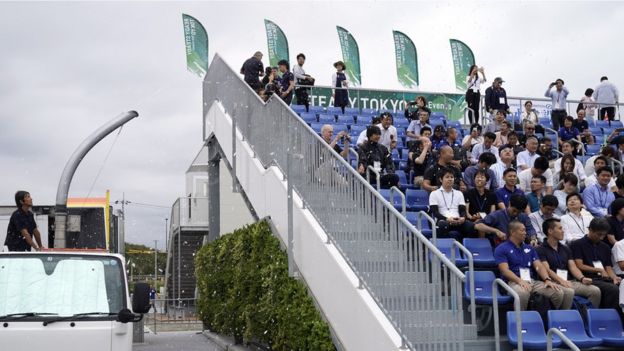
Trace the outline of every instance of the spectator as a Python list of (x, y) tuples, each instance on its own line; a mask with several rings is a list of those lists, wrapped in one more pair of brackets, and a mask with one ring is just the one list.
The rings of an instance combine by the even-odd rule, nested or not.
[(346, 69), (344, 62), (338, 61), (333, 64), (337, 71), (332, 75), (332, 86), (335, 88), (332, 95), (334, 99), (334, 107), (341, 107), (342, 112), (344, 115), (345, 107), (350, 106), (349, 100), (349, 96), (347, 88), (349, 86), (349, 82), (345, 73), (344, 74), (345, 67)]
[(540, 205), (544, 197), (544, 190), (546, 179), (543, 175), (534, 175), (530, 182), (530, 192), (526, 194), (528, 202), (529, 209), (531, 213), (538, 211), (540, 209)]
[(600, 289), (592, 284), (592, 279), (585, 277), (575, 264), (571, 250), (567, 246), (559, 243), (563, 238), (565, 229), (562, 228), (562, 223), (556, 218), (544, 220), (542, 228), (547, 238), (540, 247), (536, 249), (539, 257), (550, 278), (561, 286), (564, 293), (564, 302), (561, 307), (563, 309), (570, 309), (574, 295), (578, 295), (587, 298), (595, 308), (600, 305), (601, 295)]
[(245, 61), (240, 70), (240, 74), (244, 75), (244, 80), (254, 91), (258, 92), (261, 87), (259, 77), (263, 76), (264, 72), (264, 68), (262, 62), (261, 62), (263, 55), (259, 50), (253, 56)]
[(295, 90), (296, 101), (297, 105), (305, 105), (307, 111), (309, 111), (309, 90), (311, 89), (303, 86), (313, 86), (315, 81), (313, 77), (305, 73), (303, 66), (307, 57), (303, 53), (299, 53), (296, 58), (297, 58), (297, 65), (293, 66), (293, 71), (294, 77), (298, 86)]
[(508, 135), (507, 136), (507, 144), (511, 146), (513, 150), (514, 154), (514, 156), (518, 154), (523, 151), (524, 151), (524, 147), (519, 143), (519, 139), (518, 134), (514, 131), (510, 131)]
[(468, 220), (475, 222), (484, 219), (486, 215), (495, 211), (496, 210), (497, 200), (496, 194), (491, 190), (486, 188), (486, 184), (490, 181), (491, 178), (487, 171), (483, 169), (478, 169), (474, 175), (473, 179), (474, 187), (466, 191), (464, 196), (468, 207), (467, 215)]
[(492, 153), (487, 152), (480, 154), (477, 165), (469, 166), (464, 172), (463, 180), (466, 185), (467, 189), (471, 189), (475, 187), (474, 178), (476, 174), (479, 170), (484, 170), (488, 176), (488, 180), (486, 184), (486, 188), (491, 189), (498, 189), (499, 186), (496, 175), (490, 168), (497, 160), (495, 156)]
[(615, 243), (624, 239), (624, 199), (615, 199), (611, 205), (611, 216), (607, 217), (607, 219), (610, 225), (610, 229), (607, 235), (606, 242), (609, 246), (615, 245)]
[(531, 123), (535, 125), (538, 124), (538, 113), (534, 108), (533, 110), (533, 105), (532, 101), (529, 100), (524, 103), (524, 109), (522, 112), (521, 116), (523, 125), (526, 125), (527, 123)]
[(554, 180), (558, 189), (560, 182), (566, 174), (571, 173), (576, 175), (580, 182), (584, 182), (587, 177), (585, 173), (584, 168), (581, 162), (575, 158), (572, 153), (572, 145), (567, 142), (563, 146), (563, 151), (564, 155), (560, 158), (555, 161), (554, 166)]
[(538, 145), (538, 141), (536, 137), (532, 136), (526, 139), (526, 150), (521, 152), (517, 156), (517, 163), (518, 169), (523, 170), (529, 169), (529, 168), (533, 167), (535, 160), (541, 156), (537, 153)]
[(607, 220), (603, 218), (595, 218), (590, 222), (589, 229), (589, 233), (584, 237), (573, 241), (570, 248), (576, 265), (584, 276), (592, 279), (592, 284), (598, 287), (601, 292), (601, 301), (600, 305), (594, 307), (617, 309), (621, 317), (622, 312), (619, 306), (619, 290), (618, 285), (622, 279), (615, 275), (612, 267), (611, 252), (610, 248), (603, 241), (609, 229), (609, 224)]
[(409, 146), (408, 160), (411, 160), (410, 164), (412, 168), (414, 177), (413, 182), (415, 186), (420, 187), (423, 182), (423, 177), (426, 169), (430, 166), (433, 161), (431, 150), (432, 144), (429, 138), (431, 135), (431, 131), (430, 127), (424, 127), (420, 129), (421, 138), (410, 143)]
[(470, 162), (473, 164), (477, 163), (480, 155), (483, 153), (488, 152), (498, 156), (499, 152), (497, 147), (493, 146), (493, 144), (496, 138), (495, 134), (491, 132), (486, 132), (484, 135), (483, 143), (477, 144), (473, 147), (471, 154)]
[(483, 137), (481, 134), (482, 129), (481, 125), (477, 124), (472, 124), (470, 127), (470, 133), (465, 136), (462, 141), (462, 146), (467, 152), (470, 158), (473, 149), (476, 144), (483, 143)]
[(614, 192), (614, 198), (616, 199), (620, 198), (624, 198), (624, 174), (622, 174), (617, 177), (615, 182), (617, 190), (615, 191)]
[(408, 141), (418, 140), (420, 137), (420, 132), (421, 128), (426, 127), (432, 129), (431, 125), (429, 125), (429, 121), (431, 110), (425, 107), (424, 107), (419, 109), (417, 113), (418, 119), (413, 119), (410, 123), (407, 129), (406, 133)]
[(600, 109), (598, 118), (605, 119), (605, 115), (609, 121), (613, 120), (615, 116), (615, 107), (619, 100), (619, 95), (618, 90), (613, 84), (609, 82), (607, 76), (601, 77), (601, 82), (596, 88), (593, 94), (593, 98), (596, 102)]
[(457, 139), (458, 137), (458, 133), (455, 127), (449, 127), (446, 134), (446, 138), (438, 143), (438, 149), (444, 146), (450, 146), (453, 150), (454, 154), (452, 164), (456, 167), (463, 170), (464, 168), (468, 166), (469, 162), (467, 159), (466, 151), (463, 148), (461, 144)]
[(577, 119), (573, 120), (573, 127), (577, 129), (578, 131), (582, 133), (587, 130), (589, 129), (589, 125), (586, 119), (585, 118), (586, 114), (585, 110), (582, 109), (577, 111)]
[(556, 212), (557, 215), (561, 216), (565, 214), (567, 209), (566, 205), (567, 197), (571, 194), (578, 193), (578, 178), (572, 173), (567, 173), (561, 181), (563, 188), (555, 190), (553, 194), (557, 197), (559, 205)]
[(462, 179), (460, 170), (452, 164), (454, 152), (450, 146), (443, 146), (439, 151), (439, 156), (438, 161), (427, 169), (424, 174), (422, 188), (428, 192), (432, 192), (440, 188), (440, 174), (443, 169), (448, 168), (454, 172), (454, 189), (462, 191), (466, 190)]
[(543, 175), (546, 179), (546, 183), (545, 194), (553, 194), (553, 179), (552, 172), (549, 168), (548, 160), (544, 157), (540, 157), (536, 159), (533, 167), (520, 172), (518, 176), (519, 180), (519, 188), (526, 193), (531, 191), (531, 179), (536, 176)]
[(589, 224), (594, 217), (587, 211), (583, 207), (583, 201), (582, 196), (578, 193), (573, 193), (568, 195), (565, 202), (568, 212), (561, 217), (561, 222), (565, 234), (564, 241), (569, 245), (574, 241), (583, 237), (589, 233)]
[(504, 81), (501, 77), (496, 77), (493, 82), (492, 86), (487, 88), (485, 94), (485, 100), (486, 110), (492, 115), (490, 116), (495, 116), (497, 111), (502, 109), (503, 113), (508, 113), (509, 109), (506, 93), (505, 89), (501, 86)]
[(509, 122), (505, 120), (503, 121), (502, 122), (501, 130), (495, 133), (496, 137), (496, 138), (493, 144), (494, 146), (498, 147), (504, 144), (508, 144), (508, 135), (513, 131), (513, 127), (512, 127), (510, 122)]
[(17, 209), (11, 215), (7, 229), (7, 235), (3, 245), (8, 247), (8, 251), (31, 251), (31, 248), (39, 252), (43, 247), (41, 239), (41, 235), (38, 229), (32, 210), (33, 202), (30, 194), (26, 191), (17, 191), (14, 196)]
[(579, 110), (583, 110), (586, 112), (586, 116), (593, 119), (595, 116), (596, 105), (594, 99), (593, 101), (592, 94), (594, 93), (594, 89), (588, 88), (585, 92), (583, 97), (581, 98), (580, 102), (577, 107), (577, 114)]
[[(563, 123), (563, 119), (567, 116), (566, 108), (567, 104), (567, 97), (570, 91), (564, 85), (564, 81), (561, 79), (557, 79), (556, 81), (551, 83), (545, 93), (545, 97), (552, 98), (552, 108), (551, 117), (553, 128), (557, 131)], [(551, 89), (556, 86), (556, 89)]]
[(537, 140), (536, 129), (536, 124), (535, 124), (531, 122), (526, 122), (524, 125), (523, 130), (523, 134), (520, 135), (519, 140), (520, 144), (524, 147), (526, 147), (526, 141), (531, 137), (535, 137)]
[(601, 156), (603, 156), (605, 160), (605, 165), (609, 163), (608, 162), (611, 158), (615, 156), (615, 149), (609, 146), (608, 146), (601, 148), (600, 154), (595, 155), (589, 158), (585, 163), (585, 173), (588, 177), (589, 176), (595, 173), (595, 169), (594, 164), (595, 159)]
[[(612, 251), (612, 260), (614, 273), (621, 278), (624, 274), (622, 270), (624, 267), (624, 240), (621, 240), (613, 246)], [(619, 289), (619, 302), (621, 308), (624, 304), (624, 284), (620, 284)]]
[(446, 136), (446, 132), (445, 128), (441, 125), (437, 125), (436, 127), (435, 125), (433, 136), (431, 137), (432, 145), (434, 149), (439, 149), (438, 145)]
[(537, 153), (540, 156), (546, 157), (549, 161), (552, 161), (557, 159), (558, 157), (557, 153), (553, 150), (552, 141), (553, 140), (547, 137), (544, 137), (539, 140), (539, 147)]
[(279, 97), (279, 86), (278, 79), (279, 79), (277, 71), (278, 71), (276, 67), (267, 67), (265, 74), (261, 82), (261, 87), (263, 87), (268, 100), (273, 94), (277, 94)]
[[(530, 295), (534, 293), (541, 295), (549, 299), (553, 306), (558, 309), (563, 309), (570, 308), (574, 292), (570, 289), (559, 286), (550, 278), (547, 271), (540, 261), (534, 248), (524, 243), (524, 241), (527, 235), (527, 231), (522, 223), (514, 220), (509, 223), (509, 234), (508, 239), (497, 247), (494, 252), (495, 259), (502, 277), (518, 295), (520, 299), (520, 306), (521, 310), (527, 310)], [(535, 280), (538, 278), (542, 280)]]
[(583, 192), (583, 198), (589, 212), (596, 217), (605, 217), (608, 213), (611, 203), (615, 200), (613, 192), (609, 191), (608, 186), (612, 176), (613, 172), (610, 167), (606, 166), (597, 170), (597, 183), (591, 186), (586, 187)]
[[(393, 125), (393, 117), (389, 112), (385, 112), (380, 115), (380, 123), (376, 124), (376, 125), (380, 130), (382, 134), (379, 143), (383, 145), (390, 150), (396, 148), (396, 144), (398, 139), (397, 134), (397, 129)], [(356, 143), (359, 145), (367, 140), (366, 135), (360, 134)]]
[(362, 144), (358, 151), (359, 160), (358, 171), (364, 178), (369, 171), (371, 183), (376, 184), (376, 176), (372, 171), (368, 170), (368, 166), (372, 166), (375, 170), (381, 174), (380, 185), (383, 188), (390, 188), (393, 186), (398, 186), (399, 178), (394, 172), (394, 164), (390, 152), (385, 146), (380, 143), (382, 133), (378, 126), (372, 126), (367, 128), (367, 141)]
[[(362, 145), (367, 139), (367, 128), (360, 133), (356, 142), (356, 143), (358, 147)], [(372, 118), (371, 123), (368, 127), (381, 124), (381, 116), (375, 116), (373, 117)]]
[(570, 141), (575, 143), (577, 149), (582, 148), (582, 143), (581, 136), (579, 130), (573, 127), (574, 119), (570, 116), (566, 116), (563, 122), (563, 127), (559, 128), (558, 133), (558, 140), (560, 147), (565, 141)]
[(510, 197), (509, 206), (505, 209), (500, 209), (493, 212), (486, 216), (484, 220), (475, 224), (475, 229), (482, 233), (491, 233), (496, 235), (495, 242), (503, 242), (506, 238), (506, 233), (510, 232), (511, 228), (509, 228), (510, 222), (515, 220), (518, 221), (526, 227), (526, 232), (529, 236), (531, 242), (534, 247), (537, 243), (536, 234), (530, 223), (528, 216), (525, 212), (527, 207), (527, 200), (523, 195), (515, 194)]
[(474, 230), (474, 224), (470, 221), (466, 221), (466, 205), (462, 191), (453, 189), (455, 173), (452, 169), (445, 168), (440, 171), (441, 188), (431, 192), (429, 196), (429, 203), (432, 216), (437, 219), (437, 232), (440, 237), (448, 237), (449, 231), (458, 231), (461, 237), (473, 236)]
[[(470, 124), (479, 123), (479, 119), (480, 101), (481, 97), (480, 92), (480, 88), (481, 84), (487, 81), (485, 75), (483, 67), (479, 67), (473, 64), (469, 70), (469, 74), (466, 79), (466, 83), (468, 88), (465, 95), (466, 101), (468, 105), (469, 111), (468, 116)], [(481, 76), (478, 74), (481, 73)]]
[(558, 199), (553, 195), (545, 195), (542, 199), (538, 206), (537, 210), (532, 212), (529, 216), (530, 221), (536, 233), (538, 239), (541, 243), (546, 240), (546, 235), (543, 231), (543, 226), (544, 221), (552, 218), (559, 219), (559, 216), (555, 215), (555, 211), (558, 206)]
[(498, 209), (504, 209), (509, 207), (509, 203), (512, 196), (517, 194), (518, 195), (524, 196), (524, 192), (516, 187), (517, 181), (517, 174), (516, 170), (512, 168), (508, 168), (503, 172), (504, 186), (496, 190), (497, 199), (498, 203)]
[(509, 168), (512, 168), (515, 157), (513, 150), (511, 145), (502, 145), (499, 149), (499, 158), (497, 162), (489, 168), (494, 172), (495, 176), (498, 186), (497, 188), (490, 188), (493, 190), (503, 186), (505, 182), (503, 179), (503, 172)]
[(285, 104), (289, 106), (292, 100), (293, 92), (295, 85), (294, 75), (289, 71), (289, 65), (288, 61), (284, 60), (280, 60), (278, 63), (278, 68), (282, 75), (279, 79), (280, 90), (281, 92), (280, 96)]
[(502, 129), (502, 125), (505, 120), (505, 112), (502, 110), (497, 110), (495, 115), (494, 120), (485, 127), (485, 133), (490, 132), (494, 133), (501, 130)]
[(417, 96), (414, 102), (409, 102), (404, 101), (404, 114), (405, 118), (411, 121), (415, 120), (419, 118), (418, 114), (420, 109), (425, 108), (427, 104), (426, 98), (423, 96)]
[[(608, 161), (604, 156), (600, 156), (596, 158), (593, 161), (595, 172), (586, 178), (585, 183), (585, 187), (588, 188), (598, 183), (598, 171), (602, 168), (607, 166)], [(614, 179), (611, 177), (607, 186), (612, 191), (618, 190)], [(615, 194), (614, 197), (615, 199)]]
[[(332, 149), (333, 149), (344, 158), (346, 158), (349, 152), (349, 145), (351, 140), (350, 137), (346, 131), (340, 131), (332, 141), (333, 130), (333, 126), (328, 124), (324, 124), (321, 129), (321, 135), (325, 142), (329, 144)], [(339, 140), (342, 140), (344, 149), (339, 146), (338, 143)]]

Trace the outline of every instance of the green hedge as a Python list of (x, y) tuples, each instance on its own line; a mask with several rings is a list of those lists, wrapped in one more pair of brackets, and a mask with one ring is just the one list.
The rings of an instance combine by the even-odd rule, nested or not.
[(255, 341), (269, 346), (273, 350), (313, 350), (318, 351), (335, 350), (330, 335), (328, 326), (321, 318), (305, 288), (300, 282), (288, 276), (287, 256), (280, 248), (278, 239), (273, 236), (267, 222), (259, 222), (228, 234), (200, 249), (196, 258), (196, 273), (199, 292), (199, 313), (206, 327), (215, 332), (233, 336), (239, 341)]

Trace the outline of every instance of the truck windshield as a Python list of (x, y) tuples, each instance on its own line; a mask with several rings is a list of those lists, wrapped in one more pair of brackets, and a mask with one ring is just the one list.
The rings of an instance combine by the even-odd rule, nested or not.
[(123, 275), (121, 262), (118, 258), (107, 256), (44, 254), (23, 255), (8, 255), (0, 256), (0, 316), (25, 313), (52, 313), (61, 316), (70, 316), (75, 314), (95, 312), (110, 313), (116, 313), (126, 306), (125, 280)]

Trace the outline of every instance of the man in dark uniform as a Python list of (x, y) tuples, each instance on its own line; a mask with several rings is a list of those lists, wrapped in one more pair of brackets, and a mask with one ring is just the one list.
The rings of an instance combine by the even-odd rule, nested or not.
[(361, 145), (358, 151), (359, 158), (358, 171), (364, 178), (369, 171), (371, 183), (376, 184), (376, 174), (368, 169), (368, 166), (372, 166), (381, 175), (380, 180), (380, 184), (381, 188), (387, 189), (393, 186), (398, 186), (399, 180), (398, 175), (394, 174), (395, 169), (390, 152), (385, 146), (379, 143), (381, 136), (381, 129), (377, 126), (369, 126), (366, 132), (368, 140)]
[(259, 77), (264, 75), (264, 68), (261, 60), (263, 56), (261, 52), (257, 51), (254, 56), (246, 60), (241, 68), (240, 73), (244, 75), (244, 79), (247, 83), (254, 91), (258, 92), (261, 87), (261, 83)]
[(29, 193), (25, 191), (18, 191), (15, 195), (15, 201), (18, 209), (11, 215), (7, 231), (7, 236), (4, 244), (8, 247), (9, 251), (30, 251), (32, 247), (38, 252), (43, 246), (41, 240), (41, 236), (35, 221), (33, 212), (31, 211), (32, 205), (32, 199)]
[(281, 92), (280, 96), (285, 103), (288, 107), (291, 103), (293, 95), (293, 91), (295, 87), (295, 82), (294, 75), (289, 70), (289, 65), (288, 61), (284, 60), (280, 60), (278, 63), (278, 70), (283, 74), (278, 80), (280, 87)]

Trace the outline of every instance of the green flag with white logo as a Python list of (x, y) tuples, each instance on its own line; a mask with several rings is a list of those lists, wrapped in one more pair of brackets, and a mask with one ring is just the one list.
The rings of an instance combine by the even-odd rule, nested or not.
[(359, 49), (357, 43), (351, 34), (345, 29), (337, 25), (337, 30), (342, 52), (343, 60), (345, 64), (345, 72), (353, 86), (361, 86), (361, 77), (359, 53)]
[(208, 37), (206, 31), (201, 23), (193, 17), (182, 13), (186, 52), (187, 69), (193, 73), (203, 78), (207, 72), (208, 66)]
[(471, 49), (464, 43), (458, 40), (454, 39), (450, 39), (450, 43), (451, 49), (454, 68), (455, 83), (458, 90), (465, 91), (467, 90), (466, 77), (468, 76), (470, 67), (475, 63), (474, 55)]
[(419, 85), (417, 52), (414, 44), (408, 36), (401, 32), (397, 31), (393, 31), (395, 50), (397, 77), (400, 83), (407, 88), (415, 88)]
[(286, 37), (281, 29), (273, 22), (265, 19), (264, 21), (265, 25), (267, 40), (269, 60), (270, 66), (277, 67), (278, 62), (283, 59), (284, 60), (289, 61), (289, 51), (288, 42)]

